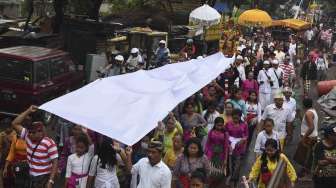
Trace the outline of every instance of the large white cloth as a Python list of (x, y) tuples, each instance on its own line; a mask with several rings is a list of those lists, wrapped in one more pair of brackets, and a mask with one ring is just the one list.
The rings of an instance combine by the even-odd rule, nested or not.
[(205, 86), (226, 70), (235, 59), (225, 58), (223, 54), (218, 53), (202, 59), (189, 61), (182, 63), (171, 64), (155, 69), (147, 71), (141, 70), (133, 73), (110, 77), (97, 80), (75, 91), (53, 100), (42, 105), (39, 108), (50, 112), (70, 121), (81, 125), (97, 132), (115, 139), (128, 145), (133, 145), (154, 128), (157, 126), (157, 122), (162, 120), (175, 106)]

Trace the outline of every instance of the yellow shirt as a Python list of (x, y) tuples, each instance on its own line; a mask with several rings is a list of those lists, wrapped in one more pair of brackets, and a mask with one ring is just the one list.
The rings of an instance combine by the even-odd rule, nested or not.
[(183, 134), (183, 129), (181, 125), (177, 120), (176, 123), (176, 128), (174, 129), (175, 130), (169, 133), (167, 132), (164, 133), (164, 151), (168, 151), (169, 149), (173, 149), (173, 137), (177, 134)]
[(175, 151), (172, 149), (168, 149), (163, 159), (164, 163), (167, 164), (168, 167), (172, 169), (175, 166), (177, 158), (179, 157), (177, 155), (176, 157)]
[[(288, 159), (284, 154), (280, 154), (280, 158), (284, 160), (287, 166), (286, 169), (286, 173), (291, 182), (295, 182), (297, 178), (297, 176), (294, 168)], [(261, 161), (261, 157), (258, 157), (256, 161), (252, 167), (252, 169), (249, 175), (249, 179), (252, 181), (257, 181), (260, 175), (261, 171), (261, 166), (262, 162)], [(277, 161), (270, 161), (267, 157), (268, 163), (267, 161), (267, 166), (270, 172), (272, 172), (276, 169), (277, 165)], [(260, 180), (258, 183), (258, 188), (264, 188), (266, 187)]]

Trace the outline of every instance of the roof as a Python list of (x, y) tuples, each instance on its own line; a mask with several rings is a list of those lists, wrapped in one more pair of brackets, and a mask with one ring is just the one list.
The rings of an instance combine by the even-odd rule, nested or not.
[(54, 57), (66, 54), (66, 52), (59, 50), (46, 48), (42, 47), (28, 46), (17, 46), (15, 47), (0, 49), (0, 56), (5, 56), (15, 58), (19, 58), (24, 59), (30, 61), (38, 61), (52, 57)]

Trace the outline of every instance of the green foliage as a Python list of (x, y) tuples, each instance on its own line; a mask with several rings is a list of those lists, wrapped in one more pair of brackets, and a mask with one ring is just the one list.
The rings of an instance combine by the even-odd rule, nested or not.
[(149, 6), (156, 7), (160, 6), (162, 2), (159, 0), (108, 0), (108, 2), (112, 4), (112, 9), (114, 12), (119, 11), (134, 9), (139, 8), (146, 6)]
[(90, 10), (94, 5), (93, 6), (93, 1), (89, 0), (68, 0), (70, 11), (71, 12), (80, 15), (88, 15), (90, 11)]

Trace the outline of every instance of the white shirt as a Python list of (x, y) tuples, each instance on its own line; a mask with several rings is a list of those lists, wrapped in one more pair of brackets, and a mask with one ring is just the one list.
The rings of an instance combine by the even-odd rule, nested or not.
[[(274, 73), (271, 68), (266, 71), (265, 69), (260, 70), (258, 76), (257, 80), (260, 86), (259, 85), (259, 89), (260, 93), (271, 93), (271, 86), (269, 82), (268, 83), (268, 78), (267, 76), (268, 75), (273, 83), (274, 83), (275, 78), (273, 77), (275, 77)], [(262, 84), (260, 83), (263, 82)], [(267, 72), (267, 74), (266, 76), (266, 74)]]
[(243, 44), (239, 46), (238, 45), (237, 50), (242, 52), (242, 51), (247, 47)]
[(238, 73), (239, 71), (239, 76), (242, 81), (245, 81), (246, 79), (245, 68), (243, 64), (241, 64), (237, 67)]
[(143, 61), (143, 60), (140, 54), (138, 56), (134, 57), (131, 55), (129, 57), (127, 61), (127, 66), (129, 69), (133, 69), (137, 68), (138, 65), (144, 62)]
[(294, 121), (296, 114), (296, 100), (293, 98), (291, 96), (289, 100), (286, 99), (286, 97), (282, 98), (284, 99), (283, 107), (289, 109), (291, 111), (292, 115), (292, 120), (290, 121)]
[(280, 51), (277, 50), (275, 51), (274, 52), (276, 56), (274, 57), (281, 63), (284, 61), (285, 57), (285, 53), (284, 52), (280, 50)]
[[(208, 118), (207, 119), (207, 128), (209, 132), (212, 128), (213, 128), (215, 119), (218, 117), (220, 117), (220, 113), (216, 111), (213, 113), (209, 114)], [(206, 110), (202, 112), (202, 117), (205, 118), (205, 114), (207, 113), (207, 110)]]
[(268, 47), (268, 48), (273, 47), (276, 45), (272, 42), (269, 42)]
[[(314, 114), (313, 121), (314, 130), (313, 131), (308, 137), (317, 137), (318, 135), (318, 115), (315, 109), (309, 109), (308, 111), (312, 112)], [(301, 134), (303, 137), (308, 130), (309, 129), (307, 125), (306, 117), (304, 116), (302, 120), (301, 129)]]
[[(167, 165), (163, 162), (161, 161), (157, 164), (153, 166), (150, 163), (148, 158), (142, 158), (142, 159), (138, 161), (135, 165), (133, 165), (131, 172), (132, 173), (132, 177), (131, 188), (171, 188), (172, 175), (170, 170)], [(138, 174), (140, 180), (138, 185), (136, 185)]]
[[(93, 144), (89, 146), (88, 152), (81, 156), (80, 157), (75, 153), (69, 156), (68, 158), (66, 170), (66, 174), (65, 176), (66, 178), (70, 178), (72, 173), (79, 175), (87, 174), (89, 170), (90, 163), (94, 154), (94, 146)], [(87, 178), (87, 176), (79, 179), (78, 178), (79, 186), (81, 188), (86, 188)]]
[(275, 104), (271, 104), (267, 106), (264, 111), (261, 119), (264, 120), (267, 118), (269, 118), (273, 119), (275, 125), (273, 130), (279, 133), (279, 137), (281, 138), (285, 138), (287, 134), (286, 129), (286, 124), (287, 122), (291, 122), (292, 117), (291, 116), (291, 111), (288, 109), (283, 107), (279, 109), (280, 108), (277, 108)]
[[(91, 162), (89, 174), (89, 176), (95, 176), (95, 180), (94, 185), (95, 188), (118, 188), (120, 187), (117, 175), (116, 165), (110, 168), (107, 167), (107, 164), (105, 169), (101, 168), (102, 163), (100, 162), (102, 161), (98, 160), (98, 155), (94, 156)], [(117, 160), (120, 164), (121, 161), (120, 157), (121, 156), (117, 155)]]
[(312, 40), (312, 39), (314, 35), (314, 34), (313, 30), (307, 30), (305, 33), (305, 35), (308, 41)]
[(283, 75), (283, 69), (282, 69), (278, 67), (277, 69), (273, 68), (271, 68), (274, 74), (275, 78), (274, 80), (272, 89), (278, 89), (280, 88), (279, 83), (279, 81), (277, 80), (282, 79)]
[(296, 44), (295, 43), (293, 44), (294, 43), (290, 43), (288, 53), (292, 55), (296, 55)]
[(279, 141), (280, 137), (279, 139), (279, 134), (275, 131), (273, 130), (271, 135), (268, 135), (265, 130), (264, 130), (260, 132), (257, 136), (255, 144), (254, 152), (258, 154), (261, 154), (265, 148), (265, 144), (268, 138), (269, 139), (273, 139)]
[(259, 123), (261, 116), (261, 107), (260, 103), (256, 104), (250, 104), (250, 103), (246, 101), (245, 105), (246, 103), (247, 114), (255, 114)]

